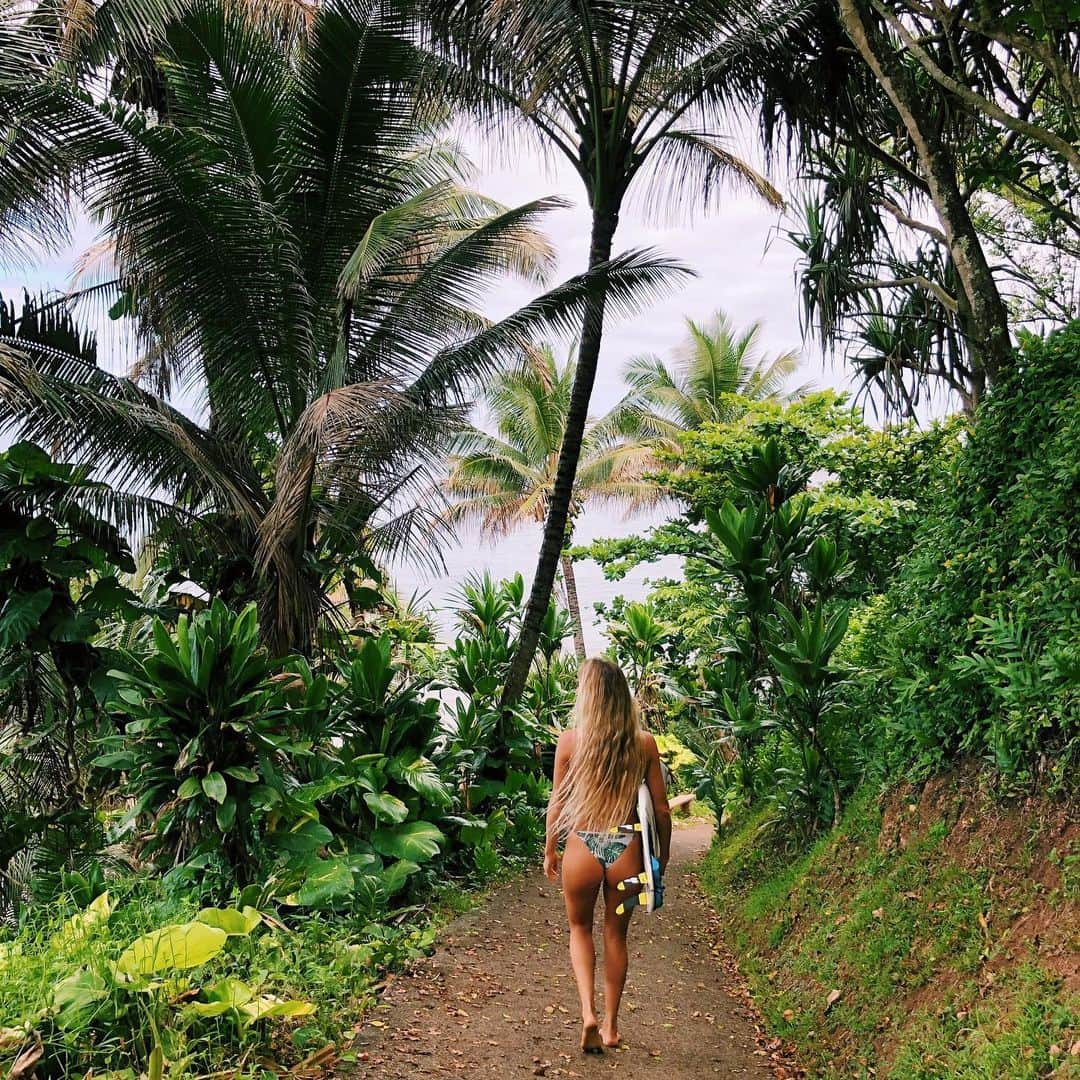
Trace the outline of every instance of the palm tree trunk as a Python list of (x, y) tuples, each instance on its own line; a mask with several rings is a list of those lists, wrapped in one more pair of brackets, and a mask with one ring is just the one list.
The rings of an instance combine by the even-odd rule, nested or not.
[(586, 653), (580, 607), (572, 558), (564, 553), (560, 558), (566, 594), (567, 604), (573, 625), (575, 650), (578, 662), (586, 660)]
[(859, 0), (840, 0), (839, 9), (844, 29), (896, 108), (911, 140), (927, 183), (933, 204), (941, 220), (950, 254), (968, 301), (981, 365), (991, 380), (1011, 362), (1012, 350), (1008, 328), (1008, 314), (958, 182), (955, 156), (946, 144), (916, 86), (900, 60), (864, 20)]
[[(515, 703), (523, 691), (550, 600), (556, 572), (564, 546), (575, 477), (600, 353), (606, 297), (606, 284), (601, 284), (587, 306), (584, 315), (574, 382), (552, 495), (550, 500), (538, 562), (517, 647), (502, 695), (501, 708), (506, 709)], [(618, 220), (618, 208), (598, 201), (594, 206), (589, 259), (590, 270), (608, 261)]]

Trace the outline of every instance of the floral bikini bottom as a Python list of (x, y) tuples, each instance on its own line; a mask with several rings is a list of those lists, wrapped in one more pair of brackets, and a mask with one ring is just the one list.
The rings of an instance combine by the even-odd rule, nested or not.
[(577, 831), (576, 835), (581, 838), (592, 855), (606, 868), (613, 864), (625, 851), (635, 835), (635, 827), (631, 825), (603, 831)]

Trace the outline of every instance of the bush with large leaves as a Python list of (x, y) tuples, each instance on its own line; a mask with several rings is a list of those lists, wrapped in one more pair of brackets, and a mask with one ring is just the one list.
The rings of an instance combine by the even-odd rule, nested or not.
[(0, 883), (0, 909), (14, 908), (25, 891), (47, 889), (61, 871), (73, 870), (97, 853), (103, 838), (93, 812), (93, 794), (82, 762), (101, 711), (94, 690), (103, 680), (109, 653), (93, 643), (105, 620), (120, 620), (135, 614), (135, 598), (119, 581), (118, 572), (134, 568), (130, 552), (114, 527), (88, 509), (86, 504), (109, 505), (109, 489), (87, 480), (86, 470), (55, 463), (40, 447), (21, 442), (0, 454)]
[(440, 852), (446, 837), (435, 822), (451, 807), (451, 792), (429, 757), (439, 725), (438, 700), (424, 698), (420, 684), (401, 681), (386, 638), (366, 640), (351, 661), (342, 659), (329, 675), (314, 674), (302, 659), (274, 662), (260, 645), (254, 605), (235, 615), (219, 600), (206, 611), (179, 619), (173, 632), (157, 621), (152, 653), (113, 673), (119, 684), (114, 707), (124, 729), (107, 737), (96, 765), (124, 773), (123, 790), (135, 801), (129, 816), (144, 854), (169, 867), (175, 885), (227, 892), (236, 884), (255, 888), (251, 896), (311, 907), (360, 902), (370, 908), (398, 892), (412, 873)]
[(575, 661), (561, 655), (563, 643), (574, 631), (569, 614), (552, 603), (545, 615), (538, 649), (522, 699), (510, 709), (500, 708), (500, 698), (524, 609), (525, 583), (520, 575), (498, 582), (487, 573), (468, 577), (461, 587), (456, 615), (459, 633), (445, 654), (444, 685), (451, 697), (439, 759), (454, 783), (460, 811), (456, 817), (463, 843), (474, 846), (473, 858), (483, 871), (496, 869), (495, 843), (511, 855), (532, 855), (543, 834), (541, 808), (547, 799), (547, 784), (542, 768), (546, 749), (553, 749), (555, 734), (567, 717), (573, 697)]
[(102, 739), (104, 752), (93, 761), (97, 766), (124, 773), (121, 790), (135, 801), (128, 817), (136, 829), (142, 852), (165, 866), (179, 864), (212, 880), (216, 875), (227, 890), (235, 876), (241, 883), (252, 881), (263, 850), (264, 836), (283, 797), (290, 756), (311, 750), (298, 719), (303, 709), (291, 709), (286, 699), (286, 683), (279, 678), (282, 665), (271, 660), (260, 646), (254, 605), (235, 616), (219, 599), (205, 612), (179, 618), (172, 632), (159, 620), (153, 626), (153, 648), (145, 658), (129, 657), (125, 667), (111, 672), (119, 684), (112, 706), (121, 730)]
[(321, 681), (325, 688), (325, 705), (310, 712), (315, 752), (296, 760), (297, 786), (289, 790), (284, 804), (298, 813), (299, 826), (269, 837), (286, 857), (273, 889), (295, 903), (313, 906), (354, 905), (370, 908), (390, 899), (422, 865), (430, 862), (447, 848), (447, 838), (441, 826), (453, 804), (453, 794), (440, 768), (432, 759), (441, 731), (438, 699), (429, 695), (427, 682), (410, 677), (393, 657), (389, 636), (364, 639), (353, 658), (340, 658), (328, 679), (313, 679), (307, 672), (308, 700)]

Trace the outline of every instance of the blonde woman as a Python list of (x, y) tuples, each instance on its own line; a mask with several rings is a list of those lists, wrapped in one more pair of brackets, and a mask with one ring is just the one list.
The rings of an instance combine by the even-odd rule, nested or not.
[[(651, 792), (659, 840), (660, 873), (666, 869), (670, 851), (671, 817), (655, 739), (640, 728), (638, 710), (621, 669), (606, 660), (589, 659), (580, 668), (573, 726), (561, 734), (557, 745), (552, 793), (548, 809), (544, 873), (554, 882), (559, 876), (558, 840), (567, 836), (560, 872), (569, 927), (571, 962), (580, 997), (583, 1023), (581, 1047), (584, 1053), (599, 1053), (619, 1045), (618, 1012), (627, 972), (626, 937), (633, 904), (622, 915), (616, 910), (627, 895), (617, 891), (618, 883), (643, 872), (641, 834), (617, 827), (637, 821), (637, 792), (643, 779)], [(604, 1021), (598, 1025), (595, 1006), (595, 954), (592, 931), (595, 904), (602, 886), (604, 894)]]

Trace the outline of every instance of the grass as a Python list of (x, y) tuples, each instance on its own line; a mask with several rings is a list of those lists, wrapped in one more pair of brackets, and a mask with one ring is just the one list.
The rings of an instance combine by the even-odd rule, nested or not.
[[(192, 1077), (221, 1072), (240, 1080), (275, 1076), (263, 1066), (266, 1059), (290, 1068), (319, 1053), (349, 1060), (348, 1043), (363, 1014), (373, 1004), (385, 974), (428, 952), (441, 925), (480, 902), (494, 884), (520, 871), (519, 863), (512, 863), (474, 889), (454, 883), (443, 886), (422, 904), (373, 919), (364, 915), (306, 910), (291, 917), (288, 929), (272, 915), (248, 935), (230, 938), (222, 952), (194, 969), (165, 971), (144, 990), (118, 984), (113, 966), (132, 941), (164, 926), (188, 923), (199, 913), (196, 902), (167, 895), (157, 881), (127, 878), (109, 883), (112, 911), (108, 918), (73, 934), (68, 923), (76, 907), (60, 903), (36, 911), (4, 940), (0, 930), (0, 1075), (5, 1075), (18, 1053), (40, 1046), (42, 1055), (35, 1069), (39, 1079), (91, 1074), (133, 1079), (148, 1072), (156, 1045), (163, 1053), (170, 1078)], [(238, 979), (261, 994), (315, 1006), (307, 1016), (263, 1019), (245, 1026), (236, 1012), (210, 1017), (198, 1015), (190, 1006), (224, 979)], [(77, 993), (82, 980), (98, 976), (106, 982), (107, 990), (68, 1017), (59, 1011), (69, 986)]]
[(1080, 1076), (1080, 1057), (1070, 1052), (1076, 1035), (1076, 1011), (1057, 1000), (1058, 988), (1055, 981), (1037, 968), (1025, 964), (1010, 978), (1008, 988), (993, 1000), (981, 1001), (977, 984), (963, 984), (943, 1008), (920, 1016), (913, 1026), (910, 1039), (899, 1049), (891, 1074), (918, 1080), (935, 1080), (945, 1075), (981, 1080), (1034, 1080), (1049, 1076), (1060, 1078)]
[(1074, 892), (1075, 844), (1048, 857), (1061, 871), (1060, 885), (1050, 889), (1033, 871), (1045, 844), (1037, 826), (1030, 828), (1013, 860), (989, 855), (988, 836), (976, 829), (969, 838), (958, 825), (963, 800), (922, 812), (922, 828), (913, 828), (904, 847), (880, 843), (883, 807), (868, 789), (854, 797), (839, 828), (794, 857), (777, 846), (765, 811), (749, 817), (724, 834), (700, 867), (701, 882), (728, 923), (729, 937), (771, 1030), (799, 1047), (805, 1065), (814, 1076), (973, 1077), (1078, 1076), (1080, 1056), (1068, 1053), (1077, 1040), (1080, 1003), (1044, 965), (1036, 947), (1015, 950), (1006, 932), (1021, 916), (1053, 907)]

